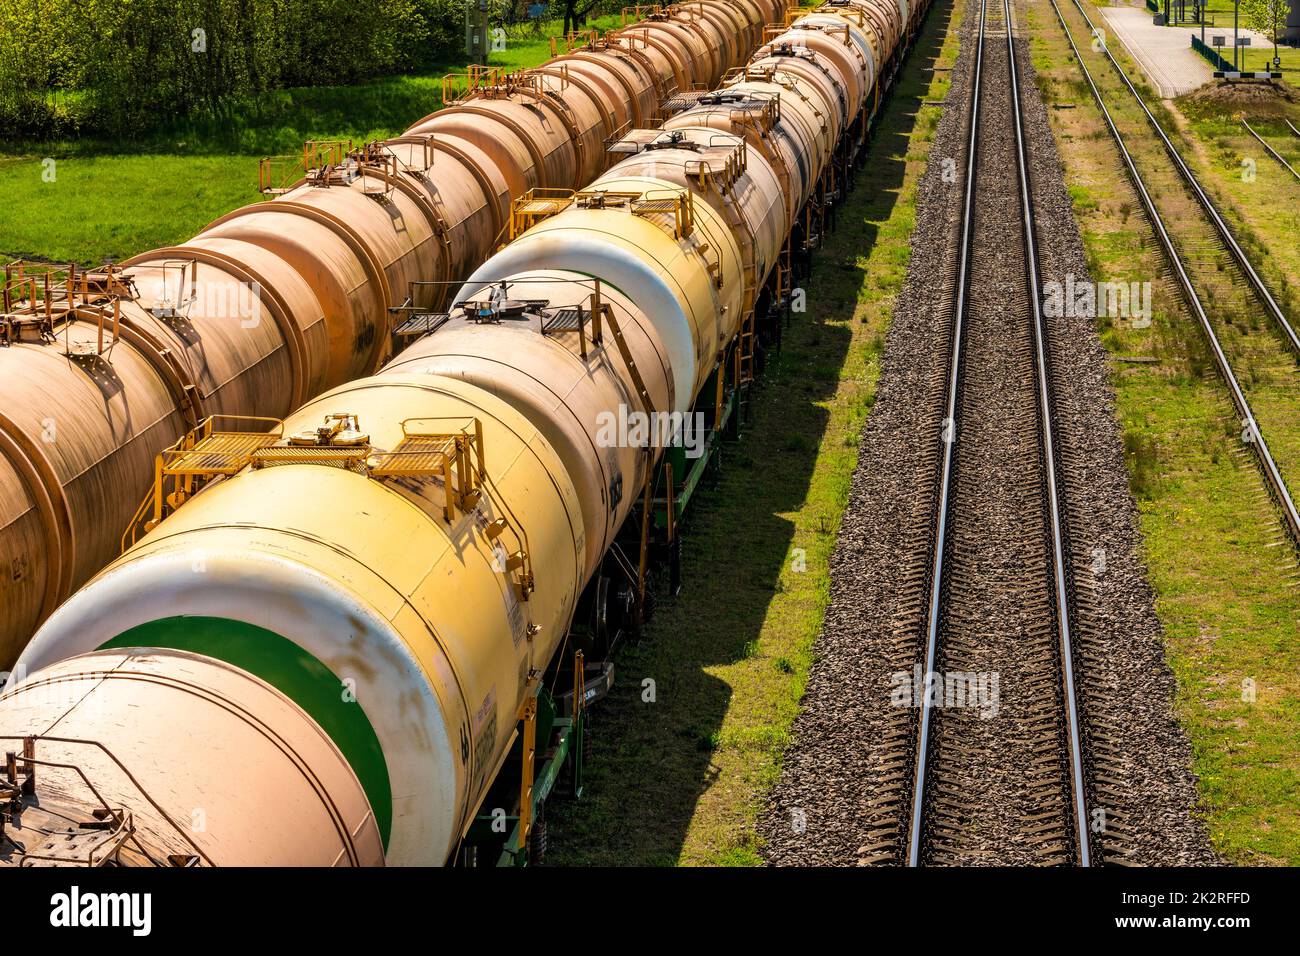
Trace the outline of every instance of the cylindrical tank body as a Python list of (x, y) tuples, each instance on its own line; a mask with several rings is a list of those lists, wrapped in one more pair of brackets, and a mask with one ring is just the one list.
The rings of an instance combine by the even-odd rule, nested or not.
[[(645, 456), (633, 447), (602, 442), (593, 424), (606, 409), (635, 406), (637, 399), (627, 384), (631, 378), (618, 349), (592, 350), (588, 361), (583, 362), (573, 334), (543, 337), (533, 328), (511, 324), (477, 325), (460, 316), (436, 335), (427, 336), (401, 353), (386, 369), (384, 374), (433, 375), (462, 380), (494, 395), (524, 415), (554, 449), (576, 489), (583, 516), (578, 535), (586, 555), (583, 579), (594, 571), (634, 503), (646, 466)], [(602, 291), (603, 300), (613, 310), (635, 364), (640, 370), (656, 408), (673, 407), (667, 348), (655, 325), (647, 321), (628, 293), (608, 287)], [(529, 297), (566, 305), (580, 303), (592, 285), (582, 273), (551, 269), (527, 275)]]
[[(35, 728), (58, 713), (57, 725), (42, 734), (36, 749), (43, 810), (56, 814), (65, 809), (73, 813), (102, 801), (111, 808), (130, 808), (135, 839), (126, 847), (129, 862), (147, 862), (136, 854), (142, 844), (156, 865), (168, 865), (168, 857), (195, 858), (199, 864), (253, 866), (287, 862), (316, 866), (382, 865), (383, 847), (371, 804), (344, 756), (305, 709), (246, 669), (174, 648), (104, 650), (57, 662), (4, 698), (5, 711)], [(59, 847), (22, 834), (26, 852), (37, 856)], [(100, 749), (106, 719), (116, 722), (110, 747)]]
[[(531, 187), (577, 189), (609, 164), (604, 141), (630, 124), (647, 122), (678, 84), (703, 83), (753, 49), (720, 29), (724, 19), (753, 39), (761, 33), (761, 18), (775, 15), (776, 0), (708, 0), (557, 57), (537, 70), (522, 71), (448, 105), (376, 149), (383, 162), (348, 163), (328, 180), (298, 183), (281, 196), (224, 215), (187, 243), (138, 255), (123, 265), (136, 293), (121, 302), (124, 327), (113, 348), (98, 355), (99, 327), (85, 319), (57, 326), (53, 343), (35, 338), (0, 350), (0, 632), (0, 668), (11, 664), (37, 625), (76, 587), (120, 552), (122, 537), (153, 481), (155, 455), (209, 415), (282, 417), (322, 390), (373, 372), (389, 357), (390, 309), (406, 302), (432, 309), (492, 251), (509, 222), (511, 203)], [(411, 290), (416, 279), (443, 284)]]
[[(155, 649), (183, 651), (238, 668), (278, 691), (312, 719), (348, 763), (369, 802), (389, 863), (441, 863), (452, 850), (512, 735), (527, 673), (543, 667), (564, 635), (586, 566), (580, 505), (560, 459), (526, 418), (493, 395), (460, 380), (393, 373), (356, 381), (318, 397), (285, 421), (289, 432), (317, 426), (326, 414), (342, 410), (355, 414), (377, 448), (395, 447), (405, 419), (481, 422), (486, 470), (493, 485), (476, 510), (445, 520), (443, 488), (433, 479), (380, 481), (344, 469), (297, 463), (246, 471), (203, 492), (55, 612), (24, 653), (16, 673), (43, 680), (50, 665), (70, 655), (114, 649), (149, 655)], [(536, 584), (525, 600), (497, 555), (510, 533), (494, 540), (488, 533), (490, 522), (512, 511), (525, 528)], [(140, 702), (116, 697), (88, 700), (87, 736), (102, 740), (139, 726)], [(287, 844), (281, 863), (317, 862)], [(2, 699), (22, 698), (28, 680)]]
[[(740, 330), (755, 280), (765, 280), (806, 197), (811, 195), (836, 145), (833, 137), (855, 121), (863, 63), (852, 54), (869, 41), (857, 18), (845, 17), (851, 28), (834, 52), (821, 42), (795, 44), (809, 28), (787, 30), (728, 88), (674, 119), (669, 130), (639, 137), (640, 151), (623, 159), (557, 214), (530, 229), (478, 268), (453, 299), (465, 304), (501, 287), (550, 311), (602, 302), (608, 309), (600, 342), (590, 325), (544, 334), (539, 313), (483, 322), (477, 309), (460, 308), (444, 328), (409, 347), (380, 373), (324, 393), (287, 419), (286, 434), (314, 428), (329, 415), (354, 415), (370, 460), (378, 461), (421, 421), (480, 435), (485, 481), (476, 501), (447, 511), (448, 485), (435, 473), (390, 477), (379, 471), (302, 462), (251, 468), (211, 485), (78, 592), (51, 617), (21, 657), (16, 678), (0, 698), (0, 734), (28, 734), (66, 710), (91, 733), (81, 702), (26, 706), (28, 692), (47, 675), (150, 664), (161, 675), (195, 673), (200, 661), (207, 687), (228, 670), (241, 671), (256, 713), (276, 707), (290, 734), (306, 719), (319, 730), (331, 798), (357, 826), (351, 850), (327, 827), (318, 845), (257, 846), (276, 862), (375, 861), (368, 820), (388, 863), (444, 863), (466, 830), (506, 755), (529, 683), (548, 666), (565, 637), (580, 595), (648, 477), (657, 453), (610, 430), (632, 411), (686, 413)], [(152, 716), (162, 737), (172, 725), (158, 702), (115, 692), (95, 698), (94, 735), (112, 750)], [(244, 832), (232, 823), (202, 844), (214, 863), (249, 858), (233, 846)], [(171, 753), (172, 740), (144, 739), (144, 752)], [(852, 0), (822, 11), (830, 17), (877, 1)], [(341, 759), (353, 777), (351, 790), (335, 772)], [(370, 813), (354, 810), (359, 791)]]

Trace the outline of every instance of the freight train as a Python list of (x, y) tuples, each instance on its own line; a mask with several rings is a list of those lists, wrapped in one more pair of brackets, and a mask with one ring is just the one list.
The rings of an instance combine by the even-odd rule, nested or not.
[[(647, 579), (657, 554), (673, 570), (682, 510), (726, 431), (735, 427), (764, 342), (777, 337), (801, 258), (818, 243), (924, 5), (901, 0), (833, 0), (766, 30), (756, 54), (709, 90), (678, 88), (659, 127), (621, 129), (604, 144), (618, 161), (581, 191), (527, 188), (510, 209), (507, 244), (458, 284), (444, 312), (427, 305), (404, 313), (405, 323), (426, 333), (375, 373), (314, 397), (270, 429), (207, 420), (160, 456), (153, 506), (158, 525), (53, 613), (23, 653), (0, 701), (0, 735), (9, 743), (3, 860), (17, 864), (328, 865), (528, 863), (543, 852), (546, 801), (563, 792), (581, 792), (586, 708), (612, 681), (612, 645), (641, 625), (652, 590)], [(651, 438), (618, 434), (633, 414), (648, 422), (703, 420), (707, 437), (693, 458), (667, 428)], [(413, 295), (440, 282), (413, 277)]]
[(5, 270), (0, 316), (0, 667), (10, 666), (39, 623), (76, 588), (120, 553), (121, 536), (154, 480), (156, 454), (210, 416), (281, 417), (326, 389), (377, 371), (390, 356), (391, 328), (416, 309), (434, 309), (491, 252), (507, 230), (513, 202), (530, 189), (577, 189), (609, 165), (606, 139), (656, 120), (667, 98), (717, 81), (758, 47), (765, 22), (781, 16), (785, 0), (708, 0), (666, 8), (633, 8), (643, 19), (591, 42), (569, 41), (543, 66), (505, 76), (487, 67), (443, 79), (444, 108), (420, 120), (399, 137), (354, 149), (346, 142), (306, 143), (295, 184), (269, 159), (259, 172), (260, 190), (269, 198), (221, 217), (190, 241), (90, 271), (12, 262)]

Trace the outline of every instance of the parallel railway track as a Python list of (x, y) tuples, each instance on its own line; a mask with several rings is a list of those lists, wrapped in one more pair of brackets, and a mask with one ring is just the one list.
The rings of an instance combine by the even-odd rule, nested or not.
[[(1241, 427), (1243, 440), (1252, 448), (1268, 490), (1277, 505), (1292, 543), (1300, 546), (1300, 517), (1280, 465), (1259, 421), (1263, 417), (1271, 424), (1288, 421), (1293, 389), (1282, 387), (1284, 405), (1268, 401), (1257, 411), (1234, 365), (1233, 353), (1242, 358), (1283, 363), (1285, 373), (1294, 376), (1294, 360), (1300, 356), (1300, 338), (1215, 205), (1119, 63), (1104, 42), (1094, 47), (1105, 56), (1162, 144), (1172, 164), (1165, 168), (1148, 163), (1141, 168), (1095, 77), (1089, 69), (1057, 0), (1050, 2), (1124, 162), (1125, 168), (1151, 223), (1181, 297), (1203, 331), (1215, 365), (1226, 386)], [(1153, 196), (1167, 196), (1186, 190), (1205, 217), (1202, 223), (1177, 222), (1183, 240), (1177, 240)], [(1265, 336), (1250, 336), (1252, 343), (1225, 341), (1222, 325), (1247, 325), (1255, 315), (1265, 315), (1275, 330), (1278, 348), (1270, 348)], [(1077, 0), (1072, 3), (1095, 37), (1097, 27)], [(1234, 338), (1244, 337), (1237, 329)]]
[[(916, 705), (915, 733), (905, 842), (898, 840), (899, 861), (911, 866), (983, 863), (1090, 864), (1088, 761), (1076, 685), (1071, 566), (1065, 525), (1048, 342), (1041, 309), (1041, 277), (1009, 1), (981, 4), (954, 293), (931, 528), (920, 618), (924, 688)], [(954, 699), (955, 688), (979, 685), (982, 708)], [(987, 33), (1005, 33), (1006, 47), (985, 43)]]
[(832, 561), (832, 592), (819, 652), (765, 830), (768, 860), (780, 864), (1109, 866), (1212, 859), (1190, 812), (1196, 798), (1184, 741), (1167, 711), (1174, 680), (1164, 667), (1162, 637), (1144, 575), (1119, 423), (1114, 416), (1106, 353), (1089, 312), (1056, 312), (1039, 297), (1088, 272), (1087, 259), (1023, 31), (1008, 39), (1000, 22), (1026, 10), (987, 0), (967, 5), (951, 87), (919, 188), (917, 228), (907, 282), (899, 298), (872, 416), (864, 430), (857, 474)]

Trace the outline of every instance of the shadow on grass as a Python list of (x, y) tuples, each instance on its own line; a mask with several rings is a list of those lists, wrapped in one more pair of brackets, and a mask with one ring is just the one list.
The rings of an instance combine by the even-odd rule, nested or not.
[[(830, 514), (834, 497), (847, 495), (848, 473), (813, 486), (814, 470), (828, 435), (828, 404), (834, 401), (853, 337), (851, 325), (866, 274), (859, 262), (869, 256), (878, 239), (878, 223), (888, 219), (903, 187), (909, 139), (950, 19), (951, 5), (937, 2), (880, 116), (854, 188), (840, 208), (838, 227), (815, 257), (813, 277), (804, 283), (817, 314), (795, 315), (778, 360), (769, 363), (743, 440), (725, 448), (720, 480), (698, 497), (683, 532), (683, 592), (677, 599), (664, 598), (643, 642), (619, 655), (615, 688), (592, 712), (586, 795), (582, 802), (558, 802), (550, 808), (552, 862), (562, 864), (671, 865), (678, 861), (700, 797), (716, 780), (715, 752), (734, 692), (710, 670), (754, 655), (797, 533), (833, 536), (838, 529), (817, 511), (822, 498)], [(761, 728), (747, 743), (781, 750), (785, 728)], [(654, 681), (655, 702), (645, 702), (646, 680)], [(778, 657), (771, 665), (790, 673), (792, 662)], [(752, 861), (742, 852), (737, 862)]]

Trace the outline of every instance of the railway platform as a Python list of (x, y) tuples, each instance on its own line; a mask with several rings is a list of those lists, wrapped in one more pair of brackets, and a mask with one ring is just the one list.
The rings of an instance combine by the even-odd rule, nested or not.
[(1182, 29), (1153, 25), (1150, 11), (1143, 7), (1107, 7), (1100, 10), (1105, 20), (1105, 28), (1112, 33), (1140, 66), (1162, 98), (1170, 98), (1188, 93), (1213, 79), (1213, 69), (1210, 64), (1191, 49), (1189, 31)]

